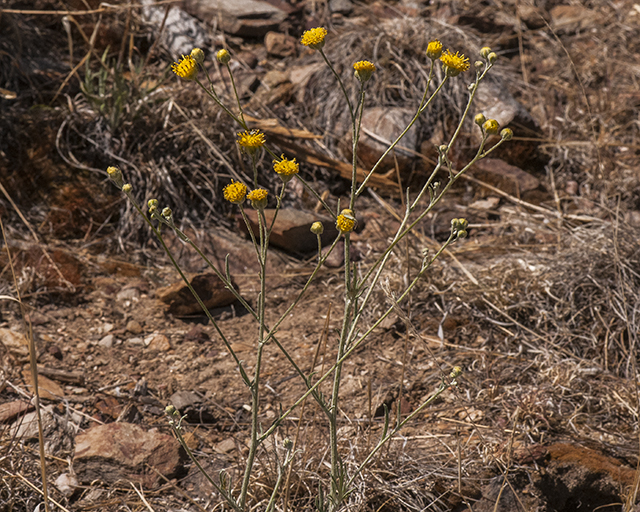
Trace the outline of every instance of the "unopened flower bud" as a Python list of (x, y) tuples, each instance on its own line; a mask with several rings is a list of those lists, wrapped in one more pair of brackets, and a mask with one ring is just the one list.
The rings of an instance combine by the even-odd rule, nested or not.
[(219, 62), (224, 65), (228, 64), (231, 58), (230, 54), (229, 53), (226, 49), (222, 49), (217, 52), (216, 57), (218, 61)]
[(199, 48), (194, 48), (191, 52), (191, 58), (192, 56), (197, 63), (197, 64), (201, 65), (203, 64), (205, 59), (205, 55), (203, 51)]
[(485, 65), (484, 62), (480, 61), (475, 61), (474, 65), (475, 69), (479, 72), (483, 70)]
[(121, 172), (118, 168), (114, 166), (111, 166), (107, 168), (107, 172), (109, 177), (115, 184), (118, 188), (122, 188), (123, 184), (124, 184), (123, 177)]
[(468, 87), (469, 92), (473, 92), (476, 88), (476, 84), (474, 83), (470, 83)]
[(457, 237), (460, 238), (466, 238), (468, 234), (469, 233), (465, 230), (461, 230), (457, 231)]
[(286, 438), (283, 442), (283, 444), (284, 448), (288, 451), (292, 449), (294, 444), (292, 440), (288, 438)]
[(148, 206), (149, 212), (155, 211), (158, 207), (158, 203), (159, 204), (157, 199), (150, 199), (148, 202)]
[(474, 121), (478, 126), (482, 127), (482, 125), (486, 122), (486, 118), (481, 112), (474, 117)]
[(508, 141), (512, 139), (513, 135), (513, 131), (509, 128), (504, 128), (500, 133), (502, 139), (506, 141)]
[(324, 226), (323, 226), (322, 222), (316, 221), (311, 226), (310, 231), (314, 234), (319, 235), (323, 234), (324, 230)]
[(439, 146), (438, 149), (440, 153), (445, 154), (448, 150), (448, 145), (444, 144), (443, 144)]
[(498, 123), (497, 120), (493, 119), (488, 119), (482, 126), (484, 130), (487, 134), (497, 134), (500, 128)]
[(172, 217), (172, 211), (169, 207), (165, 207), (162, 211), (162, 215), (166, 220), (170, 221)]
[(487, 59), (491, 65), (492, 64), (496, 62), (495, 61), (497, 60), (497, 54), (493, 52), (492, 52), (488, 54)]
[(480, 51), (480, 56), (481, 54), (482, 58), (487, 59), (489, 54), (491, 53), (491, 48), (489, 47), (482, 47)]
[(449, 376), (451, 379), (455, 379), (461, 375), (462, 375), (463, 371), (461, 367), (459, 366), (454, 366), (452, 370), (449, 375)]
[(178, 412), (174, 405), (168, 405), (165, 409), (165, 413), (170, 416), (174, 416), (178, 414)]
[(127, 194), (128, 194), (131, 192), (132, 188), (131, 184), (127, 183), (122, 186), (122, 191)]

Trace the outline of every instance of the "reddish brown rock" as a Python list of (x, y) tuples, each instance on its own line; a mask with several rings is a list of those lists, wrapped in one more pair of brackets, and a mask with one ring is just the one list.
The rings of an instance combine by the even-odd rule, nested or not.
[(472, 176), (509, 194), (515, 196), (519, 196), (528, 191), (535, 190), (540, 184), (539, 180), (530, 174), (517, 167), (498, 159), (492, 159), (488, 158), (479, 161), (472, 166), (469, 172)]
[[(232, 292), (227, 289), (224, 284), (216, 275), (212, 274), (200, 274), (190, 277), (190, 283), (200, 298), (208, 309), (212, 309), (220, 307), (224, 307), (234, 303), (236, 299)], [(185, 283), (182, 280), (167, 287), (158, 290), (157, 295), (160, 300), (169, 306), (168, 312), (176, 316), (183, 316), (197, 314), (201, 314), (202, 310), (200, 306)]]
[[(333, 221), (308, 212), (291, 209), (280, 209), (270, 239), (271, 244), (288, 252), (296, 254), (303, 254), (317, 251), (317, 237), (310, 230), (311, 225), (318, 220), (324, 223), (324, 231), (321, 236), (322, 244), (325, 245), (332, 242), (338, 234)], [(251, 209), (246, 209), (245, 211), (255, 234), (258, 234), (258, 215), (256, 211)], [(275, 215), (275, 209), (265, 209), (265, 216), (269, 227)], [(248, 230), (241, 216), (238, 220), (239, 227), (248, 235)]]
[(0, 405), (0, 424), (11, 420), (20, 414), (34, 407), (28, 402), (23, 400), (17, 400), (1, 404)]
[(110, 484), (120, 481), (131, 481), (142, 485), (147, 488), (153, 488), (161, 479), (151, 467), (167, 478), (176, 477), (184, 471), (185, 452), (173, 437), (153, 430), (146, 431), (136, 425), (125, 423), (112, 423), (94, 427), (77, 436), (73, 465), (78, 481), (88, 483), (97, 480)]
[[(42, 375), (38, 375), (38, 388), (39, 394), (41, 399), (59, 400), (65, 396), (63, 388), (54, 381)], [(24, 367), (22, 373), (22, 375), (25, 381), (27, 390), (31, 393), (33, 393), (32, 377), (31, 371), (29, 367)]]
[(297, 44), (297, 40), (291, 36), (276, 32), (268, 32), (265, 37), (265, 46), (269, 54), (279, 57), (287, 57), (295, 54)]

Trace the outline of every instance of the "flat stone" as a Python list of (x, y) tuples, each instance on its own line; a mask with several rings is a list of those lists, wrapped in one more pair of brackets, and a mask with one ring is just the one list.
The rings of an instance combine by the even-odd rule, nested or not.
[(298, 43), (296, 39), (288, 35), (276, 32), (268, 32), (265, 37), (265, 44), (268, 54), (280, 57), (287, 57), (295, 54)]
[(565, 32), (575, 32), (579, 30), (585, 30), (592, 27), (599, 17), (598, 13), (581, 5), (557, 5), (550, 10), (552, 28), (556, 30), (561, 30)]
[[(64, 391), (61, 386), (54, 381), (42, 375), (38, 375), (38, 388), (39, 394), (41, 399), (59, 400), (65, 396)], [(25, 379), (26, 386), (29, 392), (33, 393), (33, 384), (30, 367), (24, 367), (22, 373), (24, 381)]]
[(130, 320), (127, 324), (126, 327), (126, 331), (127, 331), (133, 334), (139, 334), (143, 331), (142, 327), (138, 321), (134, 320)]
[(164, 334), (155, 333), (148, 336), (144, 339), (144, 343), (149, 350), (153, 350), (161, 352), (165, 352), (171, 349), (171, 345), (169, 339)]
[(10, 421), (20, 414), (34, 407), (29, 402), (22, 400), (16, 400), (6, 403), (0, 404), (0, 423)]
[(106, 348), (110, 348), (114, 345), (115, 338), (113, 335), (109, 334), (105, 336), (98, 342), (98, 345)]
[(474, 164), (469, 171), (472, 176), (509, 194), (517, 197), (525, 192), (536, 189), (540, 184), (539, 180), (530, 174), (515, 166), (508, 164), (502, 160), (489, 158), (478, 161)]
[[(520, 102), (515, 99), (503, 82), (496, 79), (486, 79), (480, 84), (477, 91), (474, 103), (474, 112), (483, 113), (487, 119), (493, 119), (497, 120), (501, 128), (513, 123), (519, 126), (523, 126), (533, 130), (537, 130), (537, 125), (528, 111)], [(474, 129), (472, 132), (477, 144), (481, 138), (480, 130)]]
[[(232, 304), (236, 301), (236, 297), (227, 289), (222, 281), (213, 273), (199, 274), (189, 277), (191, 285), (205, 305), (209, 309), (224, 307)], [(200, 306), (185, 283), (182, 280), (157, 291), (157, 297), (163, 302), (169, 306), (168, 312), (176, 316), (183, 316), (197, 314), (203, 314), (202, 310)]]
[[(169, 52), (173, 56), (177, 58), (181, 55), (188, 55), (193, 47), (205, 48), (207, 43), (207, 37), (206, 32), (199, 21), (176, 5), (172, 6), (164, 21), (166, 6), (157, 7), (153, 6), (153, 0), (143, 0), (144, 7), (142, 12), (148, 23), (155, 28), (156, 32), (160, 37), (160, 42)], [(161, 25), (164, 29), (160, 32)]]
[(21, 358), (24, 358), (28, 356), (28, 340), (23, 334), (6, 328), (0, 328), (0, 344), (4, 345), (7, 350), (14, 356)]
[[(318, 250), (317, 237), (310, 230), (311, 225), (318, 220), (324, 223), (324, 231), (321, 237), (322, 245), (330, 244), (338, 234), (333, 221), (305, 211), (284, 208), (279, 211), (270, 239), (272, 245), (294, 254), (307, 254)], [(250, 222), (254, 234), (258, 234), (258, 212), (248, 207), (245, 211)], [(275, 209), (265, 209), (264, 211), (268, 226), (270, 226), (275, 213)], [(247, 226), (241, 216), (237, 221), (241, 230), (248, 234)]]
[(263, 37), (267, 32), (276, 30), (279, 24), (287, 18), (287, 12), (265, 1), (255, 0), (235, 0), (231, 2), (224, 0), (192, 0), (189, 4), (189, 11), (197, 17), (206, 21), (219, 21), (219, 28), (225, 32), (242, 37)]
[(86, 484), (98, 479), (108, 484), (113, 484), (118, 481), (131, 481), (147, 488), (153, 488), (161, 481), (160, 477), (146, 465), (150, 466), (167, 478), (173, 478), (184, 472), (185, 452), (172, 436), (160, 433), (154, 430), (146, 431), (139, 426), (127, 423), (111, 423), (109, 424), (96, 426), (77, 436), (73, 465), (78, 481)]
[[(365, 109), (362, 119), (362, 130), (358, 147), (358, 156), (367, 171), (371, 169), (384, 153), (392, 142), (398, 137), (407, 126), (415, 114), (412, 110), (399, 107), (375, 107)], [(386, 156), (376, 171), (379, 175), (395, 168), (396, 158), (401, 175), (407, 175), (412, 163), (416, 157), (412, 152), (417, 150), (418, 144), (417, 139), (418, 135), (419, 119), (401, 140), (391, 153)], [(344, 156), (351, 162), (352, 156), (352, 145), (350, 131), (341, 147)]]

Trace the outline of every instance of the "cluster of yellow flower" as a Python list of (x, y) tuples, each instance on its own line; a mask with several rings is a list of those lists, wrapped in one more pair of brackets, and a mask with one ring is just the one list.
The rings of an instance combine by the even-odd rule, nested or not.
[[(426, 55), (432, 62), (440, 60), (447, 76), (454, 77), (470, 69), (469, 59), (457, 51), (445, 50), (440, 40), (433, 40), (427, 46)], [(256, 209), (266, 208), (268, 192), (262, 188), (248, 192), (247, 185), (233, 181), (223, 189), (224, 198), (231, 203), (241, 204), (248, 198)], [(196, 47), (189, 56), (184, 56), (172, 65), (173, 73), (185, 80), (197, 80), (198, 69), (204, 63), (204, 53)], [(266, 143), (265, 134), (258, 130), (239, 132), (237, 143), (246, 154), (255, 155)], [(289, 160), (282, 154), (281, 159), (273, 161), (273, 169), (286, 185), (299, 171), (299, 166), (295, 159)], [(315, 50), (322, 51), (328, 31), (323, 27), (316, 27), (304, 32), (301, 39), (301, 44)], [(341, 233), (345, 234), (351, 232), (357, 224), (353, 211), (345, 208), (337, 217), (336, 226)], [(368, 81), (376, 70), (376, 66), (372, 62), (364, 60), (353, 64), (355, 77), (364, 84)], [(499, 125), (495, 119), (486, 120), (480, 113), (475, 120), (486, 136), (498, 133)], [(227, 49), (220, 49), (215, 56), (221, 64), (228, 65), (231, 57)], [(492, 65), (498, 57), (486, 46), (479, 54)], [(510, 139), (513, 134), (508, 128), (500, 132), (503, 139)], [(476, 69), (480, 69), (485, 65), (481, 62), (476, 62)]]

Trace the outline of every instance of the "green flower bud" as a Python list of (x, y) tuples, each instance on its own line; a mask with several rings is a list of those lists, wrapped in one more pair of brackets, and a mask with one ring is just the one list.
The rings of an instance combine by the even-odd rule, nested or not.
[(122, 191), (127, 194), (128, 194), (132, 191), (132, 187), (131, 184), (127, 183), (122, 186)]
[(509, 128), (504, 128), (500, 133), (501, 138), (506, 141), (508, 141), (512, 139), (513, 135), (513, 131)]
[(170, 416), (174, 416), (178, 414), (178, 412), (174, 405), (168, 405), (165, 409), (165, 413)]
[(192, 56), (197, 63), (197, 64), (202, 65), (205, 59), (205, 55), (203, 51), (199, 48), (194, 48), (191, 52), (191, 58)]
[(148, 202), (148, 212), (151, 214), (155, 213), (158, 207), (158, 200), (156, 199), (150, 199)]
[(485, 65), (484, 62), (480, 61), (475, 61), (474, 66), (477, 72), (481, 72), (483, 70)]
[(168, 221), (170, 221), (172, 217), (172, 211), (169, 207), (165, 207), (162, 211), (162, 216)]
[(487, 59), (488, 60), (490, 64), (494, 64), (497, 59), (497, 54), (493, 52), (492, 52), (488, 54)]
[(324, 230), (324, 226), (323, 226), (322, 222), (316, 221), (311, 226), (310, 231), (314, 234), (319, 235), (323, 234)]
[(218, 61), (219, 62), (224, 65), (228, 64), (230, 61), (231, 57), (229, 53), (226, 49), (222, 49), (217, 52), (216, 57)]
[(491, 48), (489, 47), (484, 47), (480, 50), (480, 54), (482, 58), (487, 59), (489, 54), (491, 53)]
[(499, 124), (495, 119), (490, 119), (483, 123), (482, 127), (487, 134), (497, 134), (499, 130), (500, 129)]
[(486, 118), (481, 112), (474, 117), (474, 121), (477, 125), (481, 127), (486, 121)]
[(459, 366), (454, 366), (452, 370), (449, 375), (449, 376), (451, 379), (455, 379), (461, 375), (462, 375), (463, 371), (461, 367)]
[(107, 172), (109, 177), (115, 184), (118, 188), (122, 188), (124, 184), (122, 172), (116, 167), (112, 166), (111, 166), (107, 168)]

